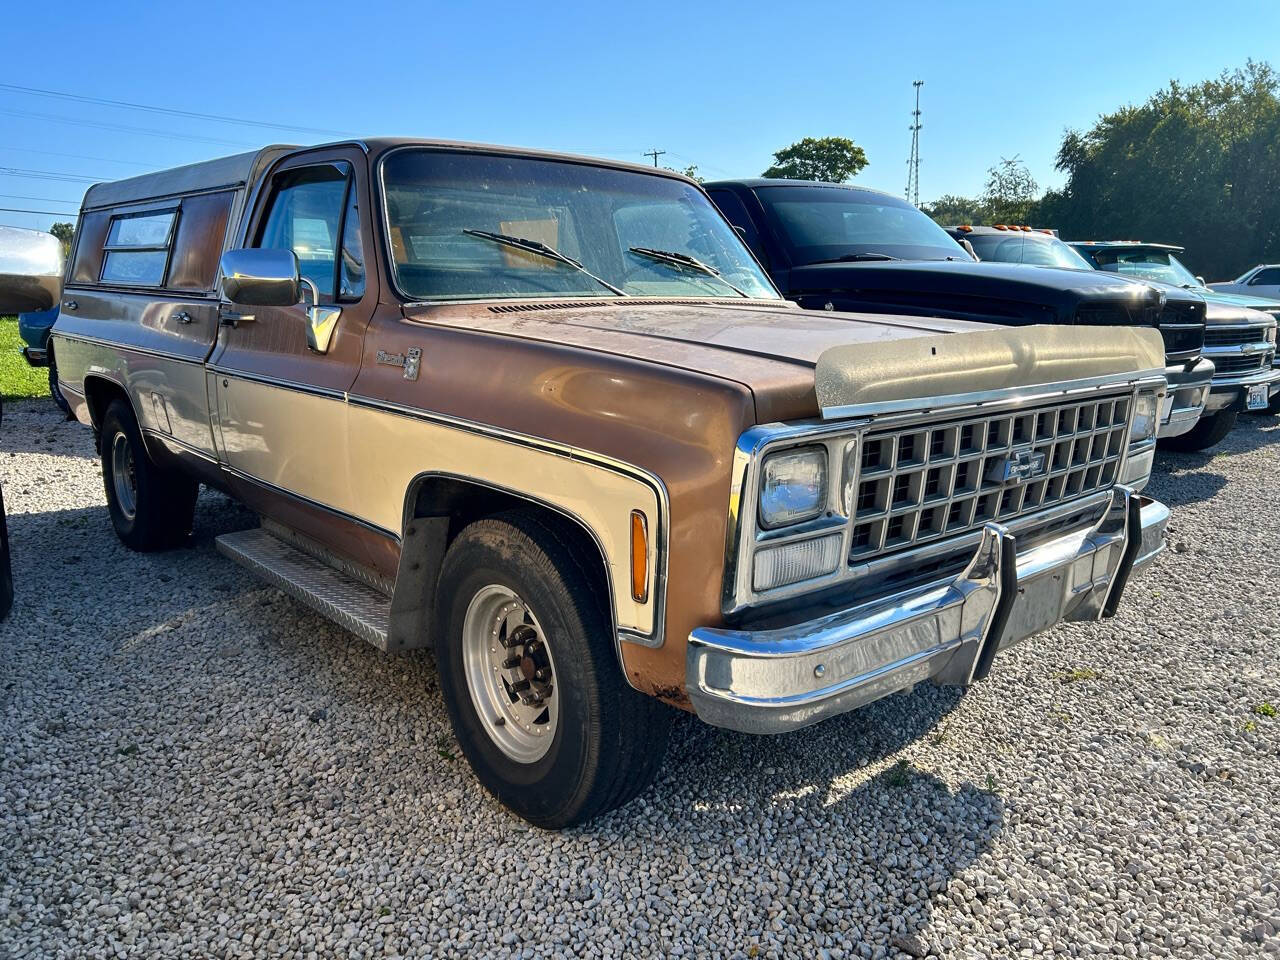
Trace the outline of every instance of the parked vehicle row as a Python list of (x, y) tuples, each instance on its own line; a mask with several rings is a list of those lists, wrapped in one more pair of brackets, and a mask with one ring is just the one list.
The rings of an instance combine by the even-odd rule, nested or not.
[[(1169, 510), (1143, 495), (1174, 372), (1198, 369), (1204, 303), (1097, 272), (1057, 283), (1013, 267), (980, 267), (940, 230), (925, 231), (899, 205), (869, 200), (891, 216), (895, 231), (848, 250), (841, 239), (864, 237), (861, 207), (832, 202), (829, 188), (795, 186), (796, 208), (767, 212), (768, 240), (730, 213), (736, 232), (698, 184), (668, 171), (534, 151), (417, 140), (366, 140), (303, 148), (281, 146), (89, 188), (67, 266), (36, 256), (0, 275), (0, 309), (61, 308), (50, 337), (63, 396), (98, 439), (110, 519), (121, 541), (139, 551), (170, 547), (189, 535), (199, 483), (222, 489), (262, 514), (262, 527), (216, 538), (225, 554), (386, 651), (431, 646), (455, 733), (478, 778), (513, 811), (545, 827), (581, 822), (641, 792), (660, 766), (674, 706), (718, 726), (761, 734), (795, 730), (924, 681), (964, 686), (984, 679), (1005, 649), (1060, 622), (1108, 618), (1162, 548)], [(709, 188), (722, 199), (766, 193), (752, 184)]]
[[(785, 296), (810, 309), (851, 310), (943, 316), (1014, 325), (1045, 323), (1091, 326), (1134, 325), (1157, 327), (1165, 339), (1168, 389), (1158, 439), (1173, 449), (1202, 450), (1217, 444), (1235, 424), (1238, 412), (1280, 406), (1280, 368), (1273, 370), (1276, 322), (1280, 304), (1211, 292), (1170, 255), (1180, 249), (1148, 244), (1100, 245), (1095, 263), (1087, 246), (1078, 251), (1047, 231), (1001, 227), (956, 226), (946, 231), (907, 201), (878, 191), (846, 185), (764, 179), (707, 183), (708, 192), (760, 259)], [(1087, 277), (1061, 270), (1094, 271)]]

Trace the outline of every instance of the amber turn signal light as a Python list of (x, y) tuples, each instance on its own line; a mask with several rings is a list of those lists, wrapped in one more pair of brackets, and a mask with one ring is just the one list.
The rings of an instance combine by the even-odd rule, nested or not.
[(644, 512), (634, 509), (631, 514), (630, 540), (631, 552), (631, 589), (633, 599), (638, 602), (646, 602), (648, 598), (648, 547), (647, 522)]

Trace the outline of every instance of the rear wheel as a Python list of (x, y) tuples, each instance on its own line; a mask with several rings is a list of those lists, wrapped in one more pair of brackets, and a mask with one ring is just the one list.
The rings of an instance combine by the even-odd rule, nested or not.
[(671, 722), (671, 709), (629, 687), (618, 663), (602, 599), (575, 555), (553, 530), (531, 514), (517, 513), (475, 522), (462, 531), (446, 553), (440, 576), (436, 621), (436, 653), (445, 700), (458, 741), (481, 782), (506, 806), (536, 825), (555, 829), (579, 823), (626, 803), (651, 783), (662, 762)]
[(104, 486), (113, 525), (122, 542), (134, 550), (149, 551), (164, 549), (181, 543), (191, 531), (198, 485), (187, 477), (161, 468), (151, 460), (144, 446), (139, 428), (131, 408), (122, 398), (110, 403), (102, 419), (99, 436)]
[(1196, 452), (1205, 450), (1219, 443), (1234, 427), (1238, 418), (1238, 412), (1234, 410), (1224, 410), (1213, 414), (1204, 414), (1190, 431), (1179, 436), (1160, 441), (1161, 445), (1168, 449), (1181, 452)]

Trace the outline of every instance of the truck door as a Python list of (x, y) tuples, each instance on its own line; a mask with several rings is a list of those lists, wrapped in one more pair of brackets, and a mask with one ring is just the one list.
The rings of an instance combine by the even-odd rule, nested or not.
[(320, 303), (341, 309), (327, 353), (308, 349), (306, 308), (312, 298), (308, 291), (300, 304), (284, 307), (245, 307), (222, 301), (218, 344), (208, 368), (210, 395), (216, 397), (215, 437), (221, 462), (235, 474), (329, 508), (341, 509), (351, 502), (351, 486), (348, 460), (346, 392), (359, 371), (365, 331), (377, 301), (376, 271), (366, 271), (366, 259), (373, 252), (366, 156), (357, 148), (344, 146), (290, 155), (278, 164), (257, 190), (239, 246), (292, 249), (298, 259), (300, 276), (314, 283)]

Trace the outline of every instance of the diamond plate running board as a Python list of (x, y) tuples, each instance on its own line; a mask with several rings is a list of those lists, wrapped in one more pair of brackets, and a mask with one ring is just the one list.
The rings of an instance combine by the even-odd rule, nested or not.
[(302, 603), (383, 650), (387, 649), (391, 599), (370, 586), (329, 566), (265, 531), (260, 528), (220, 535), (215, 541), (217, 550)]

